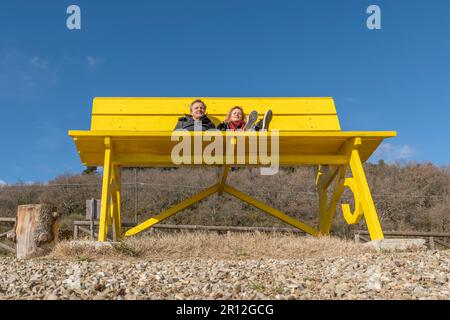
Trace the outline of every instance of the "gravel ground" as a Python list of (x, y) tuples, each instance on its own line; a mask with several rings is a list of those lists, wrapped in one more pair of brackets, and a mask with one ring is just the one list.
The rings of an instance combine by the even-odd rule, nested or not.
[(399, 252), (395, 253), (381, 252), (359, 253), (352, 256), (318, 257), (299, 259), (272, 259), (268, 258), (240, 260), (207, 259), (201, 258), (155, 261), (147, 259), (118, 259), (95, 261), (81, 259), (77, 261), (52, 258), (47, 258), (19, 261), (8, 257), (0, 258), (0, 299), (441, 299), (450, 300), (450, 251), (423, 251), (414, 252)]

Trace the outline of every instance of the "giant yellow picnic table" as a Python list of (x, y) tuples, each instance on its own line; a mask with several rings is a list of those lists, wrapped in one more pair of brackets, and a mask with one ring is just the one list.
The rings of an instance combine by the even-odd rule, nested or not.
[[(262, 116), (266, 109), (273, 110), (273, 119), (267, 132), (172, 132), (179, 117), (189, 112), (189, 105), (196, 98), (94, 98), (90, 131), (69, 130), (69, 134), (74, 140), (82, 163), (86, 166), (104, 166), (100, 221), (98, 241), (106, 241), (108, 226), (113, 225), (115, 238), (134, 235), (150, 227), (217, 192), (225, 192), (250, 204), (314, 236), (329, 234), (338, 202), (346, 187), (352, 191), (355, 199), (353, 213), (348, 204), (341, 204), (344, 217), (348, 224), (357, 224), (364, 217), (372, 240), (383, 239), (383, 234), (362, 165), (371, 155), (385, 138), (397, 136), (395, 131), (342, 131), (332, 98), (219, 98), (211, 97), (202, 99), (207, 105), (207, 115), (216, 124), (223, 119), (232, 106), (242, 106), (246, 111), (255, 110)], [(121, 226), (121, 167), (177, 167), (186, 165), (220, 167), (222, 171), (217, 183), (190, 198), (122, 233)], [(261, 141), (267, 142), (266, 148), (278, 154), (277, 165), (284, 166), (312, 165), (317, 166), (316, 186), (319, 197), (317, 227), (307, 225), (225, 183), (229, 168), (235, 166), (268, 166), (260, 156)], [(174, 162), (173, 152), (183, 138), (192, 138), (192, 157), (184, 158), (192, 161)], [(206, 152), (211, 141), (219, 141), (213, 153)], [(195, 146), (195, 137), (200, 137), (201, 143)], [(226, 156), (230, 149), (234, 152), (231, 158)], [(252, 142), (258, 140), (256, 149), (252, 147)], [(345, 176), (349, 167), (352, 176)]]

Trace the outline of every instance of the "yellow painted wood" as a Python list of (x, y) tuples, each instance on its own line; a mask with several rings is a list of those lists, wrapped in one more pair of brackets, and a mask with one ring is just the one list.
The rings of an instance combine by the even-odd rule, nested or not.
[[(162, 130), (170, 131), (174, 129), (181, 114), (176, 115), (92, 115), (91, 130), (111, 130), (142, 131), (158, 131)], [(289, 130), (315, 131), (340, 130), (340, 125), (336, 115), (279, 115), (274, 113), (273, 118), (270, 124), (270, 129)], [(225, 115), (215, 115), (207, 114), (211, 121), (216, 125), (225, 119)]]
[[(305, 138), (322, 138), (342, 140), (346, 140), (349, 138), (359, 137), (369, 139), (374, 139), (395, 137), (397, 135), (396, 131), (301, 131), (299, 132), (294, 130), (292, 131), (280, 131), (279, 133), (280, 137)], [(68, 132), (69, 136), (76, 138), (82, 137), (95, 139), (97, 137), (112, 137), (116, 140), (125, 139), (125, 140), (129, 138), (145, 140), (148, 139), (158, 139), (170, 137), (173, 133), (173, 130), (165, 131), (132, 131), (126, 130), (122, 131), (112, 130), (97, 130), (93, 131), (79, 130), (69, 130)], [(248, 131), (238, 131), (236, 132), (231, 132), (230, 135), (243, 136), (259, 136), (258, 132)], [(190, 136), (210, 134), (206, 132), (180, 132), (179, 134), (192, 135)]]
[(316, 178), (315, 181), (318, 193), (319, 201), (319, 229), (322, 234), (323, 234), (324, 224), (324, 218), (326, 217), (327, 209), (327, 195), (328, 185), (324, 185), (320, 182), (323, 181), (323, 177), (329, 173), (330, 169), (328, 165), (318, 165)]
[(326, 170), (322, 169), (323, 170), (322, 174), (317, 176), (316, 179), (316, 186), (318, 190), (324, 189), (329, 187), (330, 183), (331, 184), (339, 170), (340, 166), (336, 165), (331, 165), (333, 166), (328, 166), (327, 165)]
[(340, 166), (339, 173), (336, 183), (334, 187), (333, 192), (328, 204), (326, 206), (326, 210), (320, 212), (319, 221), (320, 234), (327, 235), (330, 233), (332, 224), (335, 214), (337, 204), (341, 196), (344, 191), (344, 184), (345, 180), (343, 176), (345, 177), (345, 173), (347, 166), (343, 165), (344, 166)]
[[(348, 165), (348, 162), (337, 167), (338, 171), (334, 173), (336, 167), (328, 167), (328, 172), (320, 177), (318, 182), (319, 202), (320, 200), (319, 208), (320, 206), (319, 215), (319, 227), (320, 233), (325, 235), (329, 234), (335, 214), (337, 204), (344, 190), (345, 177)], [(361, 138), (357, 137), (356, 138), (348, 139), (341, 147), (339, 151), (340, 154), (344, 154), (349, 161), (353, 150), (361, 146)], [(336, 175), (337, 172), (337, 177), (332, 196), (327, 206), (324, 202), (326, 195), (321, 195), (329, 186)]]
[(140, 224), (128, 230), (123, 234), (126, 236), (131, 236), (143, 231), (148, 228), (166, 219), (184, 209), (192, 205), (213, 194), (219, 190), (220, 184), (215, 184), (209, 188), (182, 202), (172, 207), (156, 216), (151, 218)]
[(352, 178), (346, 178), (345, 180), (344, 187), (348, 187), (352, 192), (354, 196), (354, 212), (351, 212), (349, 204), (342, 204), (342, 210), (344, 218), (348, 224), (353, 225), (353, 224), (357, 224), (359, 223), (361, 218), (362, 218), (363, 213), (360, 209), (360, 198), (359, 200), (360, 191), (357, 186), (355, 180)]
[(108, 225), (107, 221), (108, 219), (110, 203), (110, 179), (112, 163), (111, 162), (111, 141), (109, 137), (104, 138), (105, 150), (104, 162), (103, 167), (103, 179), (102, 192), (100, 216), (99, 226), (98, 241), (106, 241), (107, 237)]
[(327, 210), (328, 198), (327, 193), (328, 189), (326, 188), (319, 188), (318, 190), (319, 204), (319, 230), (321, 234), (329, 234), (326, 231), (326, 226)]
[(244, 201), (253, 206), (289, 224), (314, 236), (318, 236), (319, 232), (315, 229), (308, 225), (295, 219), (276, 209), (271, 207), (264, 203), (258, 200), (253, 198), (246, 194), (228, 185), (224, 185), (224, 191), (237, 198)]
[[(110, 202), (107, 218), (107, 224), (108, 226), (113, 225), (114, 221), (115, 214), (116, 208), (116, 201), (115, 192), (117, 188), (116, 178), (114, 169), (115, 165), (111, 162), (110, 176), (109, 185), (109, 204)], [(112, 148), (112, 144), (111, 147), (111, 152), (113, 152)]]
[(220, 175), (219, 184), (220, 184), (219, 191), (218, 190), (220, 196), (221, 195), (223, 194), (223, 189), (226, 183), (226, 182), (228, 175), (229, 170), (229, 166), (225, 165), (224, 165), (221, 170), (222, 170)]
[(370, 191), (359, 154), (358, 150), (353, 150), (350, 161), (350, 166), (353, 177), (355, 181), (360, 198), (360, 202), (369, 233), (372, 240), (380, 240), (384, 239), (384, 237), (378, 217), (376, 210)]
[[(271, 109), (274, 115), (271, 125), (271, 129), (290, 130), (340, 130), (340, 127), (333, 98), (206, 98), (202, 100), (207, 104), (207, 114), (216, 125), (224, 120), (225, 116), (232, 107), (238, 105), (243, 107), (246, 114), (255, 109), (261, 118), (267, 109)], [(180, 116), (190, 113), (189, 105), (195, 98), (95, 98), (94, 102), (91, 125), (91, 130), (129, 130), (144, 131), (173, 130)]]
[(116, 191), (117, 202), (118, 214), (116, 222), (116, 235), (117, 233), (119, 239), (122, 238), (122, 233), (121, 228), (122, 224), (121, 213), (121, 188), (122, 182), (121, 184), (122, 179), (121, 168), (120, 166), (116, 166), (117, 174), (118, 187)]
[(107, 217), (107, 225), (109, 229), (109, 226), (113, 225), (114, 218), (115, 204), (115, 189), (110, 183), (109, 196), (109, 207)]
[[(278, 128), (279, 166), (318, 165), (323, 166), (316, 178), (316, 184), (319, 195), (319, 226), (321, 234), (328, 234), (331, 228), (336, 206), (344, 189), (345, 173), (349, 162), (352, 171), (357, 197), (361, 197), (360, 204), (373, 239), (383, 237), (378, 219), (362, 168), (362, 163), (368, 159), (384, 139), (395, 136), (397, 132), (389, 131), (378, 132), (368, 131), (358, 131), (346, 132), (341, 130), (333, 98), (224, 98), (209, 97), (201, 99), (207, 104), (207, 114), (216, 125), (223, 120), (231, 107), (238, 105), (248, 112), (255, 109), (261, 117), (268, 108), (274, 112), (269, 132), (274, 133)], [(74, 140), (82, 163), (87, 166), (104, 166), (102, 197), (102, 207), (99, 232), (99, 241), (105, 241), (109, 225), (114, 222), (114, 234), (120, 237), (120, 166), (159, 167), (176, 167), (171, 158), (171, 151), (177, 142), (171, 140), (172, 131), (179, 117), (189, 112), (189, 105), (196, 98), (94, 98), (90, 131), (70, 130), (69, 134)], [(225, 191), (309, 233), (317, 235), (318, 231), (226, 185), (228, 165), (223, 157), (224, 170), (218, 184), (166, 211), (136, 227), (127, 231), (127, 235), (135, 234), (172, 215), (190, 205), (215, 192)], [(247, 145), (231, 144), (233, 148), (245, 150), (245, 156), (240, 166), (260, 166), (265, 164), (249, 162), (255, 151), (248, 148), (248, 140), (262, 135), (257, 132), (234, 132), (233, 141), (245, 141)], [(188, 137), (212, 135), (204, 132), (182, 133)], [(327, 190), (334, 180), (335, 184), (331, 198), (328, 203)], [(204, 157), (200, 165), (213, 165), (208, 157)], [(225, 133), (218, 133), (223, 136), (223, 153), (226, 154), (226, 144)], [(201, 147), (202, 152), (208, 147), (209, 142), (204, 141)], [(355, 142), (349, 153), (348, 149), (349, 141)], [(269, 138), (268, 150), (271, 150), (271, 142)]]
[[(366, 138), (388, 138), (396, 136), (396, 131), (301, 131), (299, 132), (294, 130), (292, 131), (280, 131), (279, 133), (280, 137), (292, 137), (297, 138), (301, 137), (310, 138), (322, 138), (337, 139), (339, 140), (357, 137)], [(68, 134), (74, 138), (81, 137), (91, 138), (108, 136), (117, 139), (132, 137), (136, 139), (143, 139), (145, 140), (150, 138), (161, 139), (159, 138), (169, 137), (173, 134), (173, 130), (143, 131), (132, 131), (126, 130), (122, 131), (112, 130), (97, 130), (93, 131), (79, 130), (69, 130)], [(250, 131), (238, 131), (229, 133), (232, 135), (241, 136), (258, 136), (258, 132)], [(180, 132), (179, 134), (192, 135), (190, 136), (210, 134), (206, 132)]]
[[(338, 155), (340, 148), (345, 141), (352, 137), (352, 135), (344, 135), (340, 132), (328, 132), (327, 135), (315, 135), (310, 132), (306, 134), (296, 133), (298, 135), (286, 135), (288, 132), (280, 132), (279, 142), (280, 158), (282, 164), (291, 165), (295, 165), (295, 160), (298, 155), (298, 165), (307, 164), (316, 164), (304, 160), (301, 156)], [(126, 136), (110, 136), (114, 143), (119, 156), (126, 157), (128, 153), (143, 153), (147, 156), (143, 161), (148, 161), (149, 165), (160, 161), (155, 161), (162, 156), (162, 162), (172, 167), (170, 156), (171, 151), (176, 142), (170, 142), (170, 136), (157, 136), (149, 137), (147, 132), (147, 136), (138, 136), (134, 135)], [(86, 165), (102, 166), (104, 156), (103, 133), (100, 135), (93, 134), (91, 135), (79, 134), (79, 132), (72, 132), (77, 136), (76, 145), (79, 151), (82, 162)], [(367, 160), (384, 138), (392, 136), (392, 134), (382, 134), (378, 137), (369, 136), (365, 138), (360, 132), (352, 134), (361, 134), (362, 144), (359, 149), (360, 155), (363, 161)], [(206, 141), (203, 146), (206, 147)]]
[[(132, 166), (145, 167), (159, 166), (174, 167), (179, 166), (173, 164), (170, 156), (149, 155), (144, 153), (135, 154), (131, 153), (126, 154), (118, 154), (115, 158), (115, 163), (119, 163), (123, 166), (134, 167)], [(280, 154), (279, 163), (280, 166), (314, 165), (318, 163), (323, 164), (343, 164), (348, 162), (348, 158), (344, 156), (325, 156), (317, 155), (301, 156), (287, 155), (281, 156)], [(81, 154), (81, 157), (85, 165), (93, 166), (102, 166), (102, 154), (98, 153), (93, 154)], [(248, 166), (248, 164), (235, 164), (235, 166)], [(255, 166), (265, 165), (258, 162)], [(192, 159), (191, 165), (195, 165)], [(209, 159), (209, 157), (204, 157), (203, 159)], [(224, 156), (224, 162), (227, 160)], [(231, 165), (234, 163), (227, 163)]]
[[(152, 141), (134, 141), (130, 140), (115, 140), (116, 152), (120, 154), (133, 153), (144, 153), (150, 155), (171, 155), (173, 148), (177, 145), (176, 141), (171, 142), (170, 140)], [(339, 147), (342, 142), (337, 141), (323, 141), (313, 145), (313, 141), (294, 144), (289, 144), (282, 140), (279, 143), (279, 149), (284, 151), (279, 154), (284, 155), (339, 155), (338, 151)], [(78, 146), (82, 149), (81, 153), (99, 152), (99, 150), (95, 150), (94, 147), (87, 142), (86, 143), (79, 141)], [(225, 139), (222, 143), (221, 153), (225, 153), (228, 147), (232, 147), (237, 152), (237, 145), (231, 145), (227, 146)], [(249, 143), (248, 139), (244, 139), (244, 147), (246, 155), (253, 153), (249, 149)], [(205, 153), (205, 150), (210, 143), (205, 141), (202, 144), (202, 153)], [(272, 144), (269, 137), (268, 145), (268, 150), (270, 154)], [(193, 141), (190, 142), (191, 148), (193, 151)], [(302, 150), (297, 150), (298, 147)]]
[(121, 238), (121, 224), (122, 226), (121, 219), (121, 168), (117, 165), (113, 165), (113, 174), (115, 182), (115, 187), (112, 194), (113, 198), (114, 206), (113, 216), (114, 230), (114, 235), (113, 239), (115, 241)]
[[(208, 114), (217, 115), (225, 115), (232, 107), (237, 105), (243, 107), (245, 112), (249, 112), (256, 109), (261, 116), (268, 109), (272, 109), (275, 114), (336, 114), (336, 111), (333, 98), (230, 98), (211, 97), (213, 98), (201, 98), (206, 104)], [(99, 97), (94, 99), (93, 104), (93, 115), (106, 114), (142, 115), (151, 114), (156, 115), (163, 114), (182, 115), (189, 112), (190, 103), (197, 98), (166, 98), (162, 97), (140, 98), (103, 98)]]

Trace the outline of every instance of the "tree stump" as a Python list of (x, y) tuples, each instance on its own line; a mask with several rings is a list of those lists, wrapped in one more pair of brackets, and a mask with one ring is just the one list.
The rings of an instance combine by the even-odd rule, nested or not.
[(47, 204), (37, 204), (33, 205), (21, 205), (18, 208), (15, 230), (13, 237), (16, 243), (16, 255), (17, 259), (24, 259), (41, 256), (47, 254), (51, 251), (58, 239), (58, 229), (59, 231), (58, 214), (54, 206)]

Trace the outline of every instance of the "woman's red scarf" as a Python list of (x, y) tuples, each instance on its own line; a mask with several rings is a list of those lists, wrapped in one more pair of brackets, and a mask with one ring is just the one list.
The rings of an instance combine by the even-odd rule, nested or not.
[(238, 130), (243, 129), (245, 125), (245, 121), (241, 120), (240, 121), (236, 121), (234, 122), (230, 121), (229, 124), (229, 129), (234, 130)]

